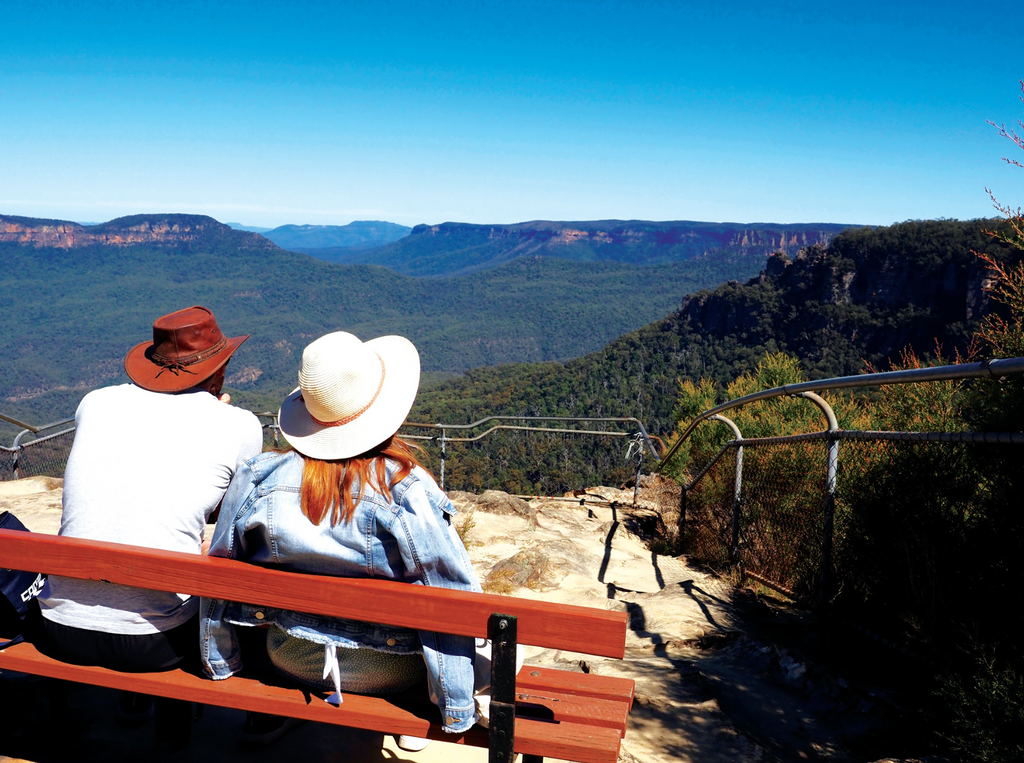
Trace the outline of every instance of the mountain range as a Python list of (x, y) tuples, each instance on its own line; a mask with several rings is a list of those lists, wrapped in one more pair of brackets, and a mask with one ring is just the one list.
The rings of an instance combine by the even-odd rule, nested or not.
[[(407, 335), (418, 345), (427, 375), (410, 420), (465, 423), (490, 415), (637, 417), (653, 435), (669, 436), (676, 423), (673, 413), (680, 379), (706, 377), (723, 384), (750, 369), (768, 352), (783, 351), (797, 357), (810, 378), (858, 373), (869, 363), (882, 368), (908, 344), (924, 356), (941, 342), (947, 355), (965, 347), (980, 318), (990, 310), (991, 275), (974, 252), (985, 252), (1005, 262), (1018, 262), (1021, 254), (984, 233), (999, 221), (917, 221), (877, 229), (854, 228), (792, 252), (712, 251), (681, 260), (644, 264), (636, 247), (618, 261), (572, 260), (532, 254), (458, 276), (411, 277), (380, 266), (336, 264), (282, 249), (258, 234), (233, 230), (205, 216), (134, 216), (86, 228), (62, 221), (0, 217), (0, 283), (18, 312), (0, 340), (0, 405), (4, 412), (37, 421), (68, 416), (87, 389), (124, 380), (121, 363), (126, 348), (147, 337), (153, 316), (197, 302), (214, 308), (227, 334), (253, 334), (229, 367), (228, 382), (238, 402), (251, 408), (272, 409), (293, 386), (301, 349), (312, 339), (330, 330), (348, 330), (365, 339), (392, 332)], [(549, 447), (523, 441), (490, 454), (482, 449), (461, 473), (472, 479), (501, 480), (505, 490), (539, 489), (535, 474), (545, 471), (549, 490), (588, 474), (599, 481), (624, 469), (622, 459), (560, 442)], [(451, 263), (458, 236), (440, 235), (438, 249), (420, 262)]]
[[(527, 364), (473, 369), (459, 378), (420, 393), (410, 418), (417, 421), (471, 422), (488, 415), (575, 416), (632, 416), (641, 420), (650, 432), (664, 436), (672, 434), (679, 380), (705, 377), (723, 385), (749, 370), (768, 352), (786, 352), (799, 360), (809, 379), (862, 373), (868, 363), (883, 369), (908, 345), (925, 358), (940, 344), (947, 358), (966, 348), (981, 317), (998, 306), (991, 301), (992, 274), (975, 252), (984, 252), (1004, 262), (1021, 262), (1022, 253), (983, 232), (999, 226), (999, 220), (909, 222), (879, 229), (851, 229), (837, 236), (828, 246), (810, 246), (792, 258), (780, 252), (768, 258), (761, 273), (744, 284), (734, 281), (688, 295), (679, 308), (663, 318), (615, 340), (600, 350), (564, 363)], [(476, 472), (488, 474), (487, 466), (478, 466)]]
[(408, 235), (411, 230), (409, 227), (382, 221), (356, 221), (344, 226), (326, 225), (285, 225), (274, 228), (259, 228), (242, 226), (236, 223), (226, 223), (232, 228), (259, 233), (282, 248), (310, 254), (325, 261), (345, 261), (349, 255), (393, 242)]
[[(730, 279), (751, 277), (763, 266), (763, 251), (717, 252), (655, 265), (526, 256), (458, 277), (415, 278), (379, 266), (334, 264), (280, 248), (261, 235), (232, 229), (208, 217), (188, 215), (139, 215), (88, 227), (66, 221), (0, 216), (0, 283), (11, 305), (18, 305), (18, 320), (9, 322), (0, 340), (0, 404), (8, 414), (15, 407), (36, 419), (67, 415), (87, 389), (125, 379), (120, 365), (126, 348), (146, 338), (155, 316), (198, 302), (214, 309), (226, 332), (253, 334), (229, 368), (229, 384), (241, 393), (271, 402), (293, 387), (301, 347), (323, 333), (344, 328), (365, 339), (389, 333), (405, 334), (419, 346), (425, 371), (452, 374), (479, 366), (528, 361), (570, 360), (676, 309), (686, 293)], [(445, 261), (450, 254), (439, 244), (436, 259)]]
[[(585, 222), (534, 221), (508, 225), (483, 225), (449, 222), (436, 225), (418, 225), (406, 236), (374, 249), (331, 251), (330, 260), (339, 262), (382, 265), (403, 274), (430, 277), (464, 275), (499, 266), (520, 257), (537, 256), (585, 262), (617, 262), (643, 266), (681, 262), (704, 255), (725, 254), (762, 258), (778, 250), (794, 255), (802, 247), (814, 244), (827, 244), (836, 234), (851, 226), (836, 224), (805, 224), (783, 225), (768, 223), (741, 224), (680, 221), (664, 222), (606, 220)], [(316, 251), (307, 249), (313, 256), (324, 256)]]

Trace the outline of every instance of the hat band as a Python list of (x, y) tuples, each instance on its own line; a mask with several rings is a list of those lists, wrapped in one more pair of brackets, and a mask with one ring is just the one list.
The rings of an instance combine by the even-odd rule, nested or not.
[(339, 420), (331, 422), (324, 422), (317, 419), (310, 414), (310, 418), (316, 423), (324, 427), (338, 427), (350, 423), (365, 413), (374, 403), (382, 390), (386, 374), (386, 367), (383, 359), (379, 354), (375, 352), (381, 364), (381, 372), (380, 381), (377, 389), (368, 403), (359, 410)]
[(226, 339), (222, 336), (218, 342), (208, 349), (187, 356), (173, 357), (169, 357), (153, 351), (149, 356), (151, 361), (158, 365), (168, 367), (181, 367), (193, 365), (209, 358), (221, 352), (227, 345)]

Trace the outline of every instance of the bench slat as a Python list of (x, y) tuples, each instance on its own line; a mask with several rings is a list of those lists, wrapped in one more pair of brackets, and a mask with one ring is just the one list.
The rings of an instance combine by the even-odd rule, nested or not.
[(0, 559), (5, 567), (236, 601), (317, 614), (484, 638), (487, 634), (487, 617), (496, 612), (519, 617), (518, 639), (521, 643), (580, 652), (582, 641), (588, 654), (623, 658), (627, 613), (422, 586), (411, 597), (406, 582), (310, 575), (262, 567), (232, 560), (179, 552), (144, 549), (122, 544), (0, 529)]
[[(256, 680), (239, 676), (223, 681), (212, 681), (177, 670), (160, 673), (122, 673), (98, 667), (73, 665), (54, 660), (39, 653), (31, 644), (22, 643), (0, 652), (0, 670), (9, 670), (77, 682), (245, 710), (286, 715), (324, 723), (367, 729), (392, 734), (405, 734), (480, 747), (488, 747), (487, 731), (477, 727), (456, 738), (440, 730), (435, 707), (426, 702), (419, 708), (405, 708), (381, 697), (347, 694), (340, 708), (329, 706), (319, 698), (294, 689), (264, 684)], [(577, 698), (575, 705), (570, 697), (549, 693), (545, 700), (533, 695), (522, 708), (528, 714), (532, 704), (551, 709), (552, 719), (547, 720), (525, 716), (517, 717), (515, 750), (522, 753), (592, 763), (615, 763), (624, 730), (626, 707), (622, 702), (593, 700), (589, 706)]]
[(626, 703), (627, 709), (631, 708), (634, 697), (635, 682), (631, 679), (587, 673), (575, 673), (549, 668), (533, 666), (524, 666), (517, 677), (516, 685), (517, 691), (551, 691), (578, 696), (620, 701)]
[(522, 691), (517, 688), (516, 699), (516, 713), (518, 717), (545, 719), (570, 722), (615, 729), (624, 737), (630, 708), (628, 704), (620, 701), (576, 696), (553, 691), (547, 688)]

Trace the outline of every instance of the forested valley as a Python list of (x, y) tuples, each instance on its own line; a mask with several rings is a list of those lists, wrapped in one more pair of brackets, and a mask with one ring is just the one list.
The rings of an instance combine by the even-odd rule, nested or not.
[(713, 252), (656, 264), (571, 260), (533, 254), (461, 277), (418, 278), (373, 265), (339, 265), (281, 249), (257, 234), (233, 230), (208, 217), (189, 215), (138, 215), (95, 226), (0, 216), (0, 287), (15, 311), (0, 337), (0, 403), (4, 412), (36, 423), (68, 417), (89, 389), (126, 380), (121, 365), (126, 349), (148, 337), (154, 317), (195, 303), (213, 308), (226, 333), (253, 335), (230, 365), (228, 382), (240, 404), (270, 410), (294, 387), (301, 349), (312, 340), (328, 331), (347, 330), (365, 339), (391, 333), (406, 335), (417, 344), (428, 380), (476, 367), (509, 362), (567, 360), (601, 348), (612, 339), (675, 310), (687, 293), (731, 279), (751, 277), (763, 266), (764, 250)]
[[(1018, 263), (1022, 253), (983, 232), (1003, 223), (988, 221), (912, 221), (884, 228), (850, 230), (836, 237), (827, 247), (811, 246), (791, 259), (783, 254), (770, 257), (760, 275), (744, 283), (732, 282), (688, 296), (680, 308), (663, 319), (618, 338), (602, 350), (565, 363), (514, 364), (474, 369), (453, 380), (421, 392), (410, 418), (418, 422), (469, 423), (487, 416), (637, 417), (652, 434), (668, 440), (677, 426), (681, 382), (704, 377), (723, 387), (741, 374), (751, 372), (767, 354), (781, 352), (796, 358), (805, 378), (823, 378), (888, 368), (908, 346), (923, 359), (933, 358), (938, 346), (947, 358), (966, 350), (984, 314), (1002, 309), (989, 296), (990, 269), (974, 252), (989, 253), (997, 262)], [(452, 487), (496, 487), (522, 493), (556, 493), (598, 482), (627, 481), (632, 474), (622, 441), (579, 436), (496, 432), (478, 443), (450, 444), (446, 466)]]

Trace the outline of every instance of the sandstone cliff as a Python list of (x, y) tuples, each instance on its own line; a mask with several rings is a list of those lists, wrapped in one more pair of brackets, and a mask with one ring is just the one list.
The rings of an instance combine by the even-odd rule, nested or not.
[(716, 256), (724, 255), (760, 259), (777, 250), (795, 255), (800, 248), (817, 244), (826, 245), (847, 226), (836, 224), (804, 224), (782, 225), (763, 223), (746, 224), (675, 221), (671, 222), (602, 220), (582, 222), (536, 221), (505, 225), (482, 225), (448, 222), (437, 225), (418, 225), (405, 238), (383, 247), (353, 257), (350, 261), (379, 264), (409, 275), (428, 276), (463, 274), (494, 267), (517, 258), (528, 256), (584, 261), (605, 261), (644, 266), (683, 261), (707, 255)]
[(97, 245), (125, 246), (137, 244), (175, 245), (222, 240), (231, 242), (233, 246), (249, 249), (272, 249), (276, 246), (258, 234), (234, 230), (208, 216), (177, 214), (139, 215), (120, 218), (98, 225), (84, 226), (75, 222), (10, 216), (0, 216), (0, 243), (12, 243), (39, 248), (44, 247), (66, 249)]
[(508, 225), (487, 226), (457, 223), (416, 226), (410, 234), (437, 239), (462, 235), (469, 235), (490, 241), (499, 240), (510, 241), (525, 248), (520, 254), (534, 253), (546, 247), (557, 248), (576, 244), (668, 247), (684, 245), (701, 253), (713, 248), (751, 248), (769, 251), (797, 252), (801, 248), (815, 244), (826, 245), (845, 226), (833, 225), (809, 225), (777, 226), (694, 223), (682, 222), (655, 223), (643, 221), (553, 222), (542, 221)]

